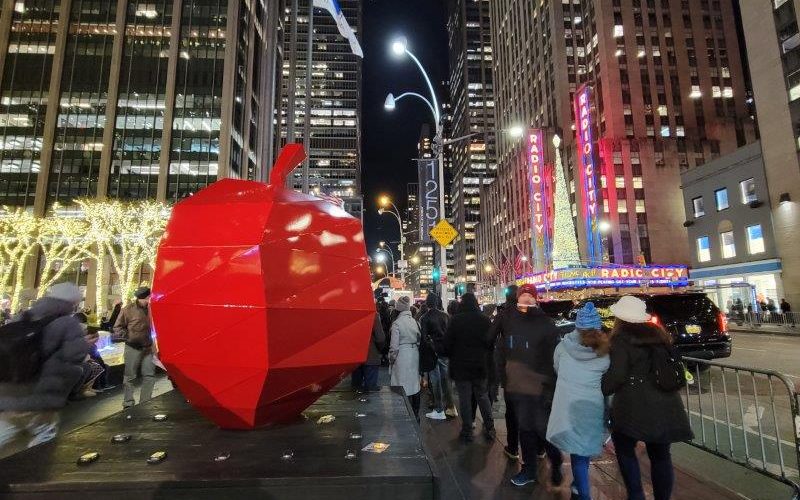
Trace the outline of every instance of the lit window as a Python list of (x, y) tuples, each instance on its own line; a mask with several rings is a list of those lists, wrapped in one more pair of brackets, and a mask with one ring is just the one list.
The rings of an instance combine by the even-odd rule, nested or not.
[(712, 86), (712, 96), (715, 98), (721, 98), (722, 96), (722, 91), (720, 87), (721, 86)]
[(725, 210), (729, 208), (728, 195), (727, 189), (723, 188), (715, 191), (716, 207), (718, 212), (719, 211)]
[(618, 200), (618, 204), (617, 211), (619, 213), (627, 213), (628, 211), (627, 207), (626, 200)]
[(756, 193), (756, 188), (755, 183), (753, 178), (751, 178), (740, 182), (740, 188), (742, 203), (747, 204), (758, 201), (758, 197)]
[(602, 175), (601, 178), (601, 187), (603, 188), (607, 188), (607, 179), (605, 175)]
[(697, 239), (697, 253), (699, 262), (707, 262), (711, 260), (710, 245), (710, 240), (706, 235)]
[(633, 185), (634, 189), (642, 189), (643, 187), (643, 181), (642, 177), (633, 177)]
[(670, 127), (668, 126), (662, 126), (661, 129), (660, 133), (662, 137), (669, 137), (670, 135)]
[(676, 126), (676, 136), (680, 137), (684, 137), (685, 135), (685, 130), (683, 126)]
[(625, 188), (625, 178), (619, 176), (615, 178), (615, 184), (616, 188)]
[(722, 256), (724, 259), (728, 259), (736, 257), (736, 251), (733, 231), (728, 231), (720, 233), (720, 239), (722, 252)]
[(667, 116), (667, 106), (665, 105), (659, 105), (658, 108), (658, 112), (659, 116)]
[(609, 201), (606, 199), (604, 199), (603, 202), (603, 209), (604, 213), (609, 213)]
[(754, 225), (746, 228), (746, 232), (747, 236), (749, 253), (752, 255), (765, 252), (765, 247), (761, 225)]
[(692, 200), (694, 212), (694, 217), (697, 218), (705, 216), (704, 202), (703, 197), (697, 197)]
[(699, 85), (692, 85), (691, 91), (689, 95), (690, 98), (695, 99), (702, 97), (702, 93), (700, 89)]
[(614, 25), (613, 35), (615, 38), (624, 36), (624, 29), (622, 25)]
[(638, 200), (635, 200), (636, 204), (636, 213), (645, 213), (646, 211), (645, 204), (645, 200), (640, 199), (636, 199)]
[(722, 94), (724, 98), (732, 98), (733, 96), (733, 89), (730, 87), (724, 87), (723, 90)]

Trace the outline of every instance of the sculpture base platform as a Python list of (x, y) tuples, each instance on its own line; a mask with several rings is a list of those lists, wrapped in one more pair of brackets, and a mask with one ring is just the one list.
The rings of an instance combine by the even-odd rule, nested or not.
[[(0, 499), (37, 499), (84, 500), (88, 498), (121, 500), (153, 498), (186, 499), (356, 499), (438, 499), (438, 481), (432, 460), (423, 448), (419, 429), (404, 396), (385, 388), (380, 392), (358, 397), (349, 391), (335, 390), (324, 396), (304, 413), (305, 418), (293, 424), (246, 432), (220, 430), (188, 405), (179, 392), (175, 391), (60, 437), (56, 441), (25, 451), (0, 462)], [(388, 443), (390, 447), (381, 454), (361, 451), (372, 442)], [(95, 462), (83, 466), (76, 464), (80, 455), (96, 451), (100, 456)], [(157, 464), (148, 464), (147, 458), (159, 450), (167, 453), (166, 459)], [(129, 442), (113, 444), (112, 436), (129, 433)], [(332, 424), (317, 424), (318, 418), (331, 414), (337, 418)], [(167, 415), (167, 421), (157, 422), (152, 418), (159, 413)]]

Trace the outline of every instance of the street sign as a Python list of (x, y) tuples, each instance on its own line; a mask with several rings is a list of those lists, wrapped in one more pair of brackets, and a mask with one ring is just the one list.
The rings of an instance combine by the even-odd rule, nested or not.
[(448, 280), (447, 276), (446, 275), (442, 275), (440, 279), (440, 283), (443, 284), (447, 284)]
[(430, 235), (442, 246), (445, 247), (451, 244), (459, 236), (458, 232), (447, 220), (443, 219), (430, 231)]
[(397, 262), (397, 266), (399, 270), (404, 270), (408, 268), (408, 261), (406, 260), (400, 260)]

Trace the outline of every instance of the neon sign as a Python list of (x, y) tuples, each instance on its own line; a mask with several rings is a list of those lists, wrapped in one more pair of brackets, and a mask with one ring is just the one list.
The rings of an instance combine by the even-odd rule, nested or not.
[(644, 267), (622, 266), (614, 267), (602, 266), (600, 267), (587, 267), (571, 268), (522, 276), (517, 279), (517, 285), (531, 284), (542, 290), (580, 289), (585, 288), (617, 288), (651, 286), (656, 287), (688, 287), (688, 268), (684, 266), (648, 266)]
[(542, 129), (530, 129), (528, 133), (527, 150), (527, 156), (529, 167), (529, 188), (531, 203), (532, 246), (534, 261), (534, 269), (545, 269), (547, 265), (549, 244), (549, 199), (547, 195), (548, 175), (545, 160), (543, 133)]
[(602, 243), (599, 228), (599, 209), (596, 168), (594, 151), (595, 147), (592, 131), (591, 88), (584, 85), (578, 91), (575, 96), (575, 118), (577, 133), (577, 146), (580, 170), (580, 180), (583, 197), (583, 214), (586, 226), (587, 246), (590, 264), (596, 264), (602, 261)]

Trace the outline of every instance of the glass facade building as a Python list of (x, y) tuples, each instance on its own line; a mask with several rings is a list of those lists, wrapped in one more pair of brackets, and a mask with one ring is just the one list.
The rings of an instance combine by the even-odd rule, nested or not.
[[(306, 78), (309, 17), (309, 4), (307, 0), (298, 0), (298, 10), (293, 14), (290, 0), (284, 12), (283, 48), (284, 52), (280, 117), (280, 135), (276, 147), (283, 146), (291, 133), (288, 121), (290, 109), (294, 105), (294, 142), (308, 143), (309, 154), (308, 175), (308, 188), (310, 192), (343, 199), (345, 204), (354, 216), (361, 218), (361, 136), (360, 129), (362, 104), (361, 97), (362, 60), (352, 53), (348, 41), (340, 35), (335, 20), (324, 10), (316, 9), (313, 21), (313, 48), (310, 110), (306, 109)], [(360, 38), (362, 29), (362, 0), (339, 0), (339, 4), (350, 25)], [(291, 182), (294, 189), (303, 190), (302, 169), (296, 169)], [(308, 142), (305, 138), (305, 127), (307, 111), (310, 117)], [(296, 19), (296, 38), (293, 38), (293, 25)], [(293, 72), (292, 59), (296, 60)]]
[(0, 18), (0, 135), (0, 204), (27, 207), (42, 215), (55, 203), (68, 207), (79, 197), (108, 197), (128, 200), (149, 199), (176, 202), (222, 177), (265, 180), (272, 161), (274, 90), (281, 79), (275, 70), (282, 50), (278, 43), (283, 0), (5, 0)]

